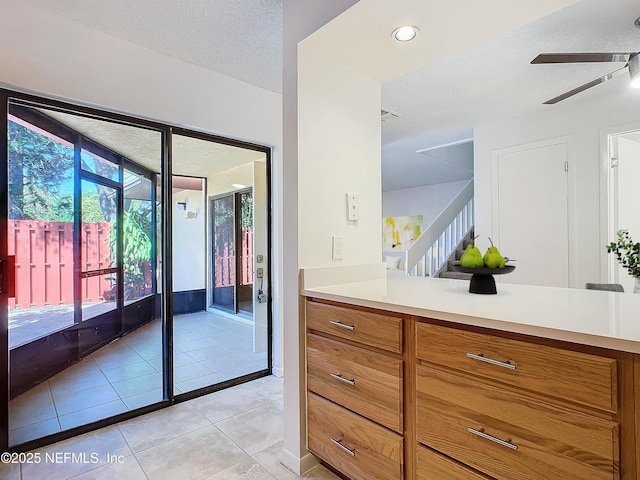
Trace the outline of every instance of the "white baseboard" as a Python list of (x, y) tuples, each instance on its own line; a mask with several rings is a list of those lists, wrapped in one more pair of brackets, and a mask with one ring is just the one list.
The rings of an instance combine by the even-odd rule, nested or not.
[(319, 463), (315, 456), (308, 451), (301, 459), (284, 448), (282, 449), (281, 458), (282, 464), (297, 475), (303, 475)]
[(277, 367), (273, 366), (272, 369), (272, 375), (278, 377), (283, 377), (284, 373), (284, 369), (280, 367)]

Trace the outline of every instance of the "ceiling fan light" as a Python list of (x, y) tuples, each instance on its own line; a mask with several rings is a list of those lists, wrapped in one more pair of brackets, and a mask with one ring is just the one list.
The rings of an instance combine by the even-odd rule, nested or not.
[(630, 83), (632, 88), (640, 88), (640, 56), (634, 55), (628, 60), (628, 65), (630, 77), (631, 82)]

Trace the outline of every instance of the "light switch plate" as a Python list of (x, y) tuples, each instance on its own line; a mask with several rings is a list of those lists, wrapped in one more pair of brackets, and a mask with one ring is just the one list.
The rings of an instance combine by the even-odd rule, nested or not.
[(343, 254), (344, 238), (341, 236), (337, 236), (333, 235), (332, 238), (332, 260), (342, 260)]
[(359, 220), (359, 193), (347, 193), (347, 221), (355, 221)]

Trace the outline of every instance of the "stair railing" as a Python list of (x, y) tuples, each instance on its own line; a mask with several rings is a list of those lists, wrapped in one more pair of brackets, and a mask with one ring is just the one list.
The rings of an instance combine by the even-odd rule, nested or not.
[(415, 276), (434, 276), (445, 265), (449, 258), (473, 227), (474, 223), (474, 189), (473, 180), (470, 180), (461, 191), (426, 229), (411, 246), (406, 252), (405, 274)]

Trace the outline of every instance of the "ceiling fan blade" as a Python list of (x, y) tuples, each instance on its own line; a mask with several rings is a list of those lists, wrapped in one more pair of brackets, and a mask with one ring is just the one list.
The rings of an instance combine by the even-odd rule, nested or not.
[(578, 87), (564, 93), (551, 99), (544, 102), (543, 104), (554, 104), (559, 102), (574, 95), (611, 79), (626, 70), (627, 66), (625, 66), (608, 74), (598, 78)]
[(634, 52), (629, 53), (623, 52), (617, 53), (548, 53), (540, 54), (531, 61), (531, 64), (543, 64), (566, 63), (579, 63), (602, 62), (627, 62), (632, 54), (636, 53)]

